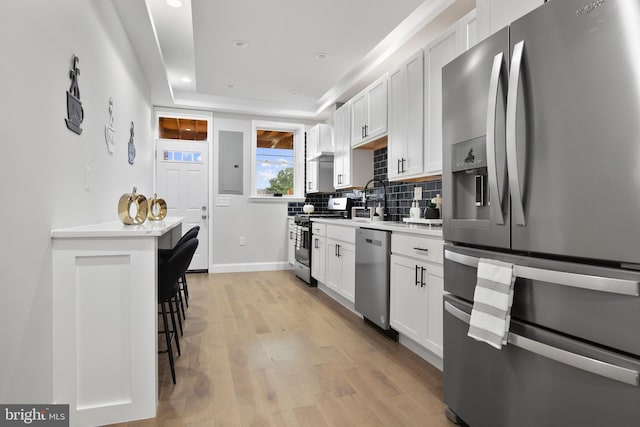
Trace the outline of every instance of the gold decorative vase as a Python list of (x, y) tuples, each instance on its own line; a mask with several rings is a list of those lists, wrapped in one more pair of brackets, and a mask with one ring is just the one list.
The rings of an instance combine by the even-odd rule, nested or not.
[(162, 220), (166, 217), (167, 211), (167, 205), (164, 199), (158, 198), (156, 193), (154, 193), (154, 197), (147, 201), (148, 206), (147, 217), (149, 220), (156, 221)]
[(146, 220), (148, 209), (148, 205), (146, 197), (144, 195), (136, 193), (137, 189), (134, 186), (132, 193), (123, 194), (119, 199), (118, 208), (118, 214), (121, 221), (126, 225), (137, 225), (142, 224)]

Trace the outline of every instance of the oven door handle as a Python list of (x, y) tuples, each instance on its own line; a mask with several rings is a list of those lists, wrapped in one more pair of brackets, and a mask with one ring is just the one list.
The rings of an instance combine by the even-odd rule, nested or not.
[[(595, 291), (625, 295), (630, 296), (640, 296), (640, 282), (635, 280), (621, 279), (599, 276), (565, 272), (518, 265), (514, 264), (514, 273), (517, 277), (545, 282), (560, 285)], [(479, 258), (454, 252), (445, 249), (444, 254), (446, 259), (464, 265), (475, 268), (478, 266)]]
[[(640, 386), (640, 372), (596, 359), (584, 356), (564, 350), (509, 332), (507, 342), (512, 345), (549, 359), (613, 380), (637, 387)], [(445, 311), (467, 324), (470, 324), (470, 315), (456, 307), (450, 303), (445, 301), (444, 306)]]

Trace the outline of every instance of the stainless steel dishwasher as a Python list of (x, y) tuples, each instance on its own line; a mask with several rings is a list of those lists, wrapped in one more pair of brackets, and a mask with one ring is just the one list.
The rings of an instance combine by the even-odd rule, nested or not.
[(390, 273), (390, 232), (364, 228), (360, 228), (356, 231), (355, 270), (355, 309), (367, 319), (386, 331), (390, 329), (389, 321)]

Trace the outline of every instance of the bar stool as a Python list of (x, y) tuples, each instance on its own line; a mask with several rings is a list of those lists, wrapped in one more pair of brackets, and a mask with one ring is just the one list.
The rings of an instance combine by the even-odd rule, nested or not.
[[(196, 238), (200, 230), (200, 226), (196, 225), (190, 229), (180, 238), (176, 244), (173, 249), (158, 249), (158, 256), (159, 260), (166, 259), (181, 245), (193, 238)], [(179, 296), (180, 304), (182, 311), (183, 319), (186, 319), (186, 315), (183, 303), (183, 296), (188, 309), (188, 300), (189, 296), (186, 278), (186, 274), (181, 276), (179, 281), (180, 285), (181, 295)], [(189, 259), (189, 264), (191, 261)]]
[[(161, 307), (161, 311), (163, 322), (164, 330), (158, 333), (164, 333), (167, 346), (167, 351), (172, 375), (173, 383), (176, 384), (175, 369), (171, 342), (175, 339), (178, 356), (181, 355), (179, 340), (176, 321), (174, 313), (178, 313), (179, 319), (178, 302), (178, 297), (180, 290), (178, 279), (185, 273), (198, 245), (198, 241), (195, 237), (175, 249), (172, 255), (167, 259), (161, 260), (158, 265), (158, 303)], [(171, 314), (171, 321), (173, 329), (169, 328), (168, 314)], [(175, 303), (175, 310), (171, 305)], [(159, 351), (160, 354), (166, 351)]]

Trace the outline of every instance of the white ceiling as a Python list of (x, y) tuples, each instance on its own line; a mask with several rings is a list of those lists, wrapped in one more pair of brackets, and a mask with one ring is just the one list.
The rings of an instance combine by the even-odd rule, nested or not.
[[(408, 54), (450, 21), (474, 7), (474, 0), (181, 0), (182, 6), (178, 8), (168, 6), (166, 0), (112, 0), (152, 87), (152, 101), (157, 105), (290, 117), (319, 118), (336, 102), (344, 102), (374, 78), (383, 73), (393, 58)], [(248, 47), (236, 48), (233, 41), (246, 41)], [(315, 59), (317, 53), (327, 54), (327, 59)]]

